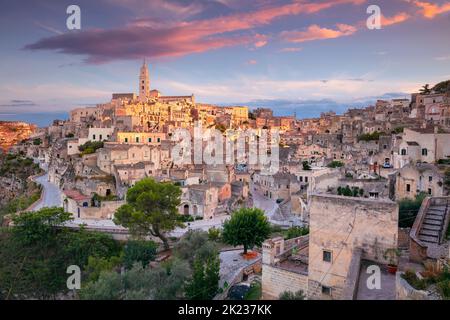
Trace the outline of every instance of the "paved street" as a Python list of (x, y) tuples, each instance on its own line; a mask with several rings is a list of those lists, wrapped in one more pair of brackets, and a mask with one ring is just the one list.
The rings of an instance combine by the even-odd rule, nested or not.
[(255, 262), (259, 259), (261, 259), (261, 255), (259, 255), (253, 259), (249, 260), (244, 259), (242, 256), (243, 249), (241, 247), (240, 249), (225, 251), (220, 252), (220, 287), (224, 287), (223, 286), (226, 281), (230, 285), (237, 278), (243, 268), (247, 267)]
[(279, 206), (276, 202), (275, 200), (269, 199), (268, 199), (262, 195), (257, 191), (256, 192), (255, 186), (252, 181), (251, 186), (251, 191), (253, 198), (253, 206), (260, 209), (264, 211), (269, 220), (272, 220), (272, 217), (275, 213)]
[(221, 228), (224, 221), (230, 218), (230, 216), (220, 216), (218, 217), (214, 217), (213, 219), (203, 220), (199, 220), (192, 222), (190, 222), (188, 227), (186, 228), (177, 228), (169, 234), (171, 235), (169, 236), (179, 237), (181, 236), (189, 230), (199, 230), (208, 231), (211, 227)]
[(59, 188), (54, 184), (48, 181), (48, 174), (39, 177), (35, 179), (35, 182), (43, 186), (43, 199), (37, 203), (33, 210), (36, 211), (44, 207), (54, 207), (52, 206), (62, 207), (61, 196), (61, 192)]

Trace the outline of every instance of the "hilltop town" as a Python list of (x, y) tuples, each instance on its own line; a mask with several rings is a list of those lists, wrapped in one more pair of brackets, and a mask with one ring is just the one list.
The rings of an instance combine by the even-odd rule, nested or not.
[[(408, 99), (378, 100), (374, 105), (359, 109), (350, 109), (340, 116), (330, 110), (313, 119), (297, 119), (293, 116), (275, 116), (270, 108), (253, 109), (243, 106), (221, 107), (197, 102), (194, 95), (166, 96), (151, 87), (148, 65), (144, 62), (139, 73), (139, 93), (113, 93), (110, 101), (95, 106), (71, 110), (69, 120), (56, 120), (46, 128), (35, 129), (23, 140), (22, 136), (16, 138), (10, 152), (35, 159), (47, 173), (38, 181), (43, 187), (44, 194), (36, 208), (59, 206), (72, 215), (71, 227), (105, 232), (121, 239), (127, 239), (128, 230), (113, 221), (118, 209), (125, 204), (127, 191), (146, 177), (159, 182), (171, 182), (181, 189), (180, 203), (177, 210), (192, 230), (220, 229), (233, 212), (242, 208), (261, 208), (274, 229), (278, 229), (259, 248), (255, 248), (256, 258), (244, 267), (231, 264), (238, 276), (227, 281), (230, 286), (246, 281), (249, 275), (258, 274), (262, 298), (277, 299), (287, 292), (302, 292), (307, 299), (416, 299), (443, 298), (443, 293), (434, 286), (417, 288), (414, 281), (426, 278), (424, 271), (441, 270), (449, 258), (450, 118), (450, 81), (432, 87), (426, 86)], [(196, 124), (205, 129), (217, 129), (225, 137), (237, 136), (239, 131), (254, 130), (258, 136), (266, 129), (272, 138), (270, 146), (276, 145), (278, 153), (277, 172), (269, 174), (258, 165), (242, 163), (177, 163), (173, 157), (175, 148), (179, 148), (175, 132), (181, 128), (194, 135)], [(367, 266), (380, 266), (382, 290), (372, 291), (365, 286)], [(308, 234), (286, 237), (284, 230), (308, 230)], [(174, 241), (186, 233), (188, 229), (176, 228), (170, 235)], [(211, 137), (204, 134), (201, 146)], [(221, 268), (226, 256), (221, 254)]]

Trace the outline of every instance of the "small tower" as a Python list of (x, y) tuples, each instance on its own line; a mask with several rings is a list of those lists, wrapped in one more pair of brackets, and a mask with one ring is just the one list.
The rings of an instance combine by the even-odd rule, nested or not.
[(145, 101), (149, 98), (150, 94), (150, 86), (149, 73), (148, 66), (145, 59), (144, 58), (143, 64), (140, 70), (139, 83), (139, 100), (141, 101)]

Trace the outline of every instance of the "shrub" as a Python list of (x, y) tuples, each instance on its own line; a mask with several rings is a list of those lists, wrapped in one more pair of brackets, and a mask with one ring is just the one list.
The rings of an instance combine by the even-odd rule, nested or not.
[(208, 239), (212, 241), (219, 241), (221, 237), (221, 230), (218, 228), (213, 227), (208, 230)]
[(402, 278), (406, 280), (412, 287), (418, 290), (423, 290), (427, 288), (426, 281), (423, 279), (419, 279), (414, 271), (410, 269), (407, 269), (403, 275), (402, 273)]
[(424, 199), (428, 195), (425, 193), (419, 193), (414, 200), (410, 199), (403, 199), (399, 201), (399, 227), (403, 228), (412, 227), (412, 226)]
[(295, 226), (297, 227), (292, 227), (287, 230), (287, 232), (286, 239), (290, 239), (295, 238), (306, 235), (309, 233), (309, 229), (306, 227), (301, 227)]
[(134, 262), (141, 262), (144, 268), (148, 266), (149, 262), (155, 259), (157, 246), (155, 242), (151, 241), (136, 240), (132, 240), (127, 242), (129, 243), (125, 246), (123, 259), (124, 265), (126, 269), (132, 269)]
[(363, 134), (359, 136), (358, 137), (358, 141), (374, 141), (379, 140), (380, 136), (384, 134), (383, 132), (379, 132), (378, 131), (371, 133)]
[(343, 167), (344, 165), (344, 163), (340, 161), (335, 161), (337, 160), (333, 161), (327, 165), (327, 167), (332, 168), (336, 168)]
[(104, 144), (103, 142), (96, 142), (88, 141), (84, 144), (79, 146), (78, 148), (82, 155), (95, 153), (97, 149), (103, 148)]
[(282, 300), (304, 300), (305, 298), (304, 294), (302, 290), (300, 290), (294, 293), (290, 291), (284, 291), (284, 292), (280, 294), (279, 299)]

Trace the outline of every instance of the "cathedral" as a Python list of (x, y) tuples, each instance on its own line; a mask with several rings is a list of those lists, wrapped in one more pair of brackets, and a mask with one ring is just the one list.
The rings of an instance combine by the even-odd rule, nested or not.
[(116, 104), (115, 115), (130, 116), (134, 119), (132, 124), (139, 126), (143, 131), (152, 130), (159, 130), (166, 125), (171, 125), (181, 127), (189, 127), (192, 122), (192, 110), (195, 106), (194, 95), (186, 96), (162, 96), (159, 91), (150, 87), (150, 75), (147, 62), (144, 60), (139, 73), (139, 84), (138, 97), (134, 94), (113, 94), (112, 102)]

